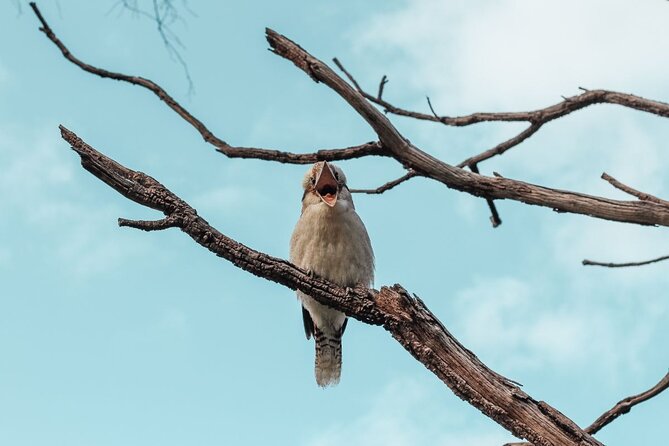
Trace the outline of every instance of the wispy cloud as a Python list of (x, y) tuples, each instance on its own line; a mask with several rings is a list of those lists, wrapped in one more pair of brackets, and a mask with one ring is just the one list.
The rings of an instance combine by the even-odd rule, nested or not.
[(119, 214), (118, 208), (96, 201), (73, 181), (77, 161), (69, 157), (58, 136), (56, 125), (49, 125), (28, 131), (18, 128), (0, 127), (0, 163), (3, 167), (0, 177), (0, 216), (12, 216), (3, 223), (15, 225), (22, 236), (9, 241), (3, 249), (13, 250), (12, 243), (22, 243), (22, 237), (29, 237), (31, 244), (40, 244), (52, 254), (59, 265), (67, 265), (62, 272), (69, 272), (71, 276), (81, 278), (102, 272), (117, 265), (123, 259), (142, 250), (148, 242), (124, 242), (112, 233), (116, 228), (114, 223)]
[(497, 426), (469, 420), (459, 411), (451, 407), (444, 407), (443, 402), (437, 402), (425, 385), (410, 379), (401, 379), (392, 382), (371, 402), (365, 412), (352, 423), (345, 425), (334, 425), (306, 443), (310, 446), (327, 446), (345, 444), (353, 446), (406, 446), (420, 444), (430, 444), (438, 446), (486, 446), (494, 444), (502, 444), (509, 441), (513, 438)]
[(662, 298), (642, 295), (647, 291), (639, 289), (631, 297), (628, 289), (621, 289), (617, 281), (603, 282), (601, 276), (570, 274), (563, 276), (564, 271), (549, 262), (553, 279), (545, 280), (540, 268), (529, 281), (510, 277), (496, 277), (484, 279), (458, 293), (453, 309), (459, 314), (453, 329), (461, 341), (484, 358), (507, 370), (558, 368), (563, 373), (579, 373), (582, 366), (591, 370), (598, 368), (617, 371), (607, 375), (616, 380), (616, 373), (626, 373), (638, 367), (638, 358), (644, 348), (652, 345), (653, 335), (660, 327), (662, 317), (669, 312), (669, 306)]
[(512, 109), (544, 105), (562, 95), (574, 93), (577, 87), (624, 89), (635, 87), (647, 95), (666, 90), (665, 75), (669, 62), (657, 56), (669, 52), (666, 27), (669, 11), (663, 2), (641, 1), (632, 6), (625, 0), (598, 0), (585, 3), (575, 0), (548, 3), (523, 0), (483, 1), (474, 8), (467, 1), (412, 0), (393, 12), (379, 14), (359, 28), (362, 38), (356, 40), (358, 50), (366, 52), (371, 48), (377, 54), (393, 54), (395, 61), (388, 71), (393, 73), (394, 84), (431, 95), (437, 105), (448, 106), (448, 113), (494, 108)]

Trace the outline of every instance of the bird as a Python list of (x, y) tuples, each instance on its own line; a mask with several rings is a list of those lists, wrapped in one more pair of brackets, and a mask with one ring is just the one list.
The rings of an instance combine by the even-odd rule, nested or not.
[[(356, 211), (344, 172), (334, 164), (322, 161), (314, 164), (306, 173), (302, 182), (303, 192), (301, 214), (290, 239), (290, 259), (292, 263), (314, 275), (343, 287), (372, 286), (374, 275), (374, 254), (366, 228)], [(301, 303), (304, 329), (308, 341), (313, 335), (315, 342), (315, 379), (320, 388), (338, 384), (341, 376), (342, 348), (341, 339), (347, 324), (347, 318), (344, 313), (322, 304), (303, 292), (297, 290), (297, 297)]]

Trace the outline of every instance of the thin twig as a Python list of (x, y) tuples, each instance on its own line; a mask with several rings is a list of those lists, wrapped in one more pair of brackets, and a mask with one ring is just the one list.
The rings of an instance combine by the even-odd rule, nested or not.
[(472, 164), (477, 164), (483, 161), (498, 155), (500, 155), (510, 149), (518, 145), (538, 131), (541, 128), (542, 124), (533, 123), (526, 129), (515, 136), (501, 143), (494, 147), (475, 156), (468, 158), (457, 165), (457, 167), (462, 167), (469, 166)]
[[(502, 222), (495, 204), (493, 199), (487, 198), (485, 199), (491, 213), (490, 220), (493, 228), (500, 226)], [(480, 174), (478, 167), (476, 163), (473, 163), (468, 165), (471, 171), (477, 174)]]
[(668, 388), (669, 388), (669, 373), (667, 373), (657, 384), (648, 390), (639, 394), (628, 397), (620, 401), (612, 408), (603, 414), (589, 426), (584, 430), (590, 434), (594, 434), (623, 414), (629, 413), (634, 406), (638, 404), (646, 401), (656, 396)]
[(385, 85), (388, 81), (387, 76), (385, 75), (383, 75), (381, 80), (379, 84), (378, 93), (377, 97), (380, 101), (382, 97)]
[(648, 201), (656, 203), (665, 205), (669, 205), (669, 201), (663, 200), (659, 198), (644, 192), (639, 191), (633, 188), (622, 183), (605, 172), (601, 176), (601, 178), (610, 183), (614, 187), (643, 201)]
[(582, 260), (582, 264), (586, 266), (590, 265), (593, 266), (598, 266), (612, 268), (618, 268), (629, 267), (642, 266), (655, 263), (661, 262), (665, 260), (669, 260), (669, 255), (665, 255), (660, 257), (645, 261), (620, 263), (604, 262), (593, 261), (586, 259)]
[(394, 180), (388, 182), (374, 189), (350, 189), (351, 194), (352, 193), (377, 194), (381, 194), (412, 178), (418, 176), (418, 173), (410, 169), (406, 174)]

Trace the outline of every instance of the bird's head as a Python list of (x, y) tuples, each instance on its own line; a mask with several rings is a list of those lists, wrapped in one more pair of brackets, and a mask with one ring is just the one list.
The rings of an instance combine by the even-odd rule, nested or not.
[(342, 170), (337, 166), (326, 161), (322, 161), (314, 164), (306, 173), (302, 183), (304, 189), (303, 204), (304, 206), (324, 204), (333, 209), (337, 204), (353, 206), (352, 197), (348, 189), (346, 182), (346, 178)]

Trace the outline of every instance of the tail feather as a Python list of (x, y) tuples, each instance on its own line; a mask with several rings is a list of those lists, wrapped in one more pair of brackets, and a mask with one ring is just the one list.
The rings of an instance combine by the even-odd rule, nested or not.
[(340, 381), (342, 361), (342, 355), (341, 334), (332, 335), (324, 333), (316, 327), (314, 327), (315, 349), (315, 375), (317, 383), (320, 387), (325, 387), (335, 385)]

